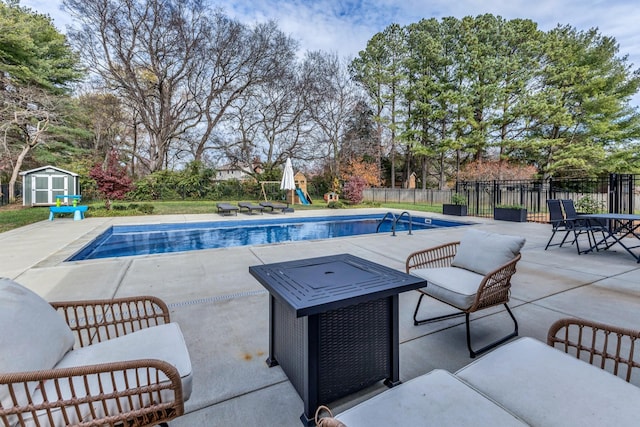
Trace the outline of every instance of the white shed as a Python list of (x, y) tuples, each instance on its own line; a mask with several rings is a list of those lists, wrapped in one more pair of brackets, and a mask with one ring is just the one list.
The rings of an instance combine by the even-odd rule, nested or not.
[(22, 182), (23, 206), (40, 206), (55, 205), (57, 195), (79, 195), (80, 193), (78, 174), (53, 166), (49, 165), (27, 171), (21, 172)]

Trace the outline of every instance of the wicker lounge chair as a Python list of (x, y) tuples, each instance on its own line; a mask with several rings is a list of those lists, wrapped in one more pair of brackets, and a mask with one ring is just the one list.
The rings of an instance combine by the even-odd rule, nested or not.
[(0, 336), (0, 421), (5, 426), (47, 426), (54, 427), (80, 424), (90, 426), (116, 425), (139, 426), (166, 425), (166, 422), (183, 414), (185, 402), (190, 396), (192, 375), (189, 355), (180, 328), (170, 321), (167, 305), (156, 297), (144, 297), (107, 300), (49, 303), (31, 291), (8, 279), (0, 279), (0, 326), (4, 332)]
[(449, 426), (469, 425), (478, 426), (583, 426), (588, 425), (633, 426), (638, 425), (637, 404), (640, 399), (640, 389), (624, 381), (637, 383), (640, 352), (640, 332), (578, 319), (561, 319), (551, 326), (548, 333), (547, 345), (533, 338), (525, 337), (513, 341), (463, 367), (454, 374), (438, 369), (414, 378), (362, 402), (333, 417), (318, 417), (320, 425), (332, 426), (341, 421), (349, 427), (378, 427), (426, 425)]
[(628, 382), (631, 381), (633, 370), (640, 368), (640, 330), (632, 330), (587, 320), (575, 318), (564, 318), (553, 323), (548, 331), (547, 344), (557, 348), (567, 353), (618, 376)]
[(219, 214), (226, 215), (230, 215), (233, 213), (235, 216), (239, 210), (238, 206), (233, 205), (228, 203), (217, 203), (217, 209)]
[[(428, 283), (427, 287), (419, 289), (420, 295), (414, 314), (414, 324), (419, 325), (465, 314), (466, 323), (467, 345), (472, 358), (518, 335), (518, 324), (508, 305), (510, 295), (511, 279), (516, 270), (516, 264), (521, 259), (520, 250), (525, 242), (525, 238), (483, 232), (475, 229), (469, 229), (465, 233), (461, 241), (449, 243), (411, 254), (406, 261), (406, 272), (413, 275), (426, 279)], [(470, 332), (470, 314), (497, 305), (504, 305), (515, 325), (514, 332), (478, 350), (472, 350)], [(425, 296), (430, 296), (459, 310), (452, 314), (424, 319), (417, 318), (421, 303)]]
[(243, 212), (245, 209), (247, 213), (251, 214), (255, 211), (260, 212), (258, 213), (262, 214), (265, 208), (264, 206), (254, 204), (250, 202), (238, 202), (238, 205), (240, 212)]
[(268, 212), (274, 212), (275, 210), (279, 210), (283, 213), (288, 212), (289, 208), (288, 204), (284, 204), (272, 202), (260, 202), (260, 205), (267, 209)]

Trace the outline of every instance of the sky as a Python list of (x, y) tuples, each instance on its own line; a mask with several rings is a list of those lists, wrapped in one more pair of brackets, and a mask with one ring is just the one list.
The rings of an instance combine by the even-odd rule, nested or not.
[[(335, 53), (342, 57), (352, 58), (365, 48), (368, 40), (391, 24), (407, 25), (425, 18), (441, 18), (449, 16), (460, 18), (490, 13), (508, 20), (518, 18), (529, 19), (537, 23), (540, 30), (550, 30), (559, 24), (571, 26), (581, 30), (597, 27), (602, 35), (614, 37), (620, 46), (619, 56), (627, 55), (634, 68), (640, 68), (640, 32), (637, 28), (640, 21), (640, 8), (637, 0), (321, 0), (243, 0), (224, 2), (211, 0), (213, 5), (222, 8), (226, 14), (248, 25), (272, 20), (276, 21), (281, 30), (299, 42), (301, 50), (320, 50)], [(21, 5), (51, 16), (59, 30), (64, 32), (67, 25), (71, 24), (71, 18), (60, 8), (61, 0), (20, 0)], [(640, 97), (636, 97), (634, 104), (640, 105)]]

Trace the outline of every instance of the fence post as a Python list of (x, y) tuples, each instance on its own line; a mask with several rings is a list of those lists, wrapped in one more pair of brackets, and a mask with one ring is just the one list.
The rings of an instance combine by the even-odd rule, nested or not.
[(634, 176), (632, 175), (626, 175), (626, 176), (628, 183), (628, 198), (627, 213), (632, 214), (634, 213)]
[(478, 215), (479, 215), (480, 211), (480, 183), (477, 181), (476, 180), (475, 187), (475, 193), (476, 197), (475, 198), (475, 214)]
[(619, 213), (618, 205), (619, 206), (618, 198), (619, 200), (618, 178), (617, 174), (609, 174), (609, 210), (608, 208), (609, 213)]

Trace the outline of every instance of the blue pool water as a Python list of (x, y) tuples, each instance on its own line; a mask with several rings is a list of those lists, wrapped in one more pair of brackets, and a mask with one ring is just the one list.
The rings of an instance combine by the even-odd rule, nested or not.
[[(111, 227), (66, 261), (167, 253), (205, 249), (322, 239), (375, 233), (380, 223), (379, 232), (391, 233), (392, 221), (386, 220), (381, 223), (383, 215), (368, 215), (269, 219), (271, 220), (245, 220), (190, 223), (115, 226)], [(465, 225), (467, 223), (426, 218), (412, 217), (412, 230), (418, 230)], [(404, 218), (397, 223), (396, 232), (408, 231), (408, 222)]]

